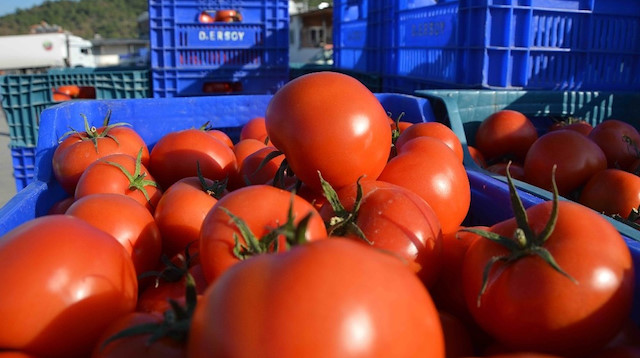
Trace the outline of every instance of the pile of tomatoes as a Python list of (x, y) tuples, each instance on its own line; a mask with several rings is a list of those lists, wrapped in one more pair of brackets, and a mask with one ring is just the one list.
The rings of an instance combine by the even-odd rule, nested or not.
[(272, 98), (263, 117), (248, 119), (235, 143), (226, 133), (205, 126), (166, 133), (151, 149), (127, 123), (106, 123), (64, 136), (53, 154), (53, 172), (70, 197), (55, 204), (49, 214), (24, 223), (0, 238), (0, 272), (7, 282), (0, 306), (0, 357), (504, 357), (612, 357), (616, 354), (638, 354), (640, 331), (630, 317), (635, 276), (629, 250), (616, 229), (599, 215), (581, 205), (551, 201), (527, 209), (526, 214), (513, 196), (515, 217), (490, 227), (464, 226), (472, 197), (460, 141), (449, 128), (437, 122), (413, 123), (391, 118), (374, 95), (356, 79), (335, 72), (318, 72), (299, 77), (281, 88)]
[(513, 110), (502, 110), (491, 115), (481, 123), (475, 136), (475, 146), (471, 149), (476, 155), (477, 163), (493, 173), (504, 174), (508, 160), (512, 162), (510, 169), (513, 177), (546, 190), (552, 191), (552, 186), (550, 173), (553, 166), (557, 164), (556, 181), (560, 195), (578, 202), (606, 215), (615, 216), (632, 221), (638, 220), (638, 208), (640, 204), (640, 134), (634, 126), (617, 119), (608, 119), (594, 126), (585, 121), (571, 117), (556, 121), (540, 136), (531, 120), (521, 113)]

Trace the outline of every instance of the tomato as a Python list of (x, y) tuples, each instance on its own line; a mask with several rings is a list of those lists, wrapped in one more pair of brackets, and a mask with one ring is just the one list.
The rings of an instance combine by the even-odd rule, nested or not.
[(379, 177), (378, 180), (400, 185), (415, 192), (427, 202), (435, 212), (440, 222), (443, 234), (455, 232), (466, 216), (470, 206), (470, 186), (466, 171), (462, 163), (453, 151), (443, 141), (429, 137), (419, 137), (408, 142), (401, 147), (397, 156), (390, 160)]
[(185, 344), (169, 337), (165, 337), (150, 343), (151, 333), (141, 334), (120, 338), (107, 342), (112, 336), (126, 329), (143, 324), (159, 324), (162, 320), (162, 316), (155, 314), (136, 312), (132, 312), (117, 318), (104, 332), (93, 350), (91, 357), (96, 358), (146, 357), (153, 358), (159, 357), (168, 358), (179, 358), (186, 357)]
[(73, 195), (78, 180), (82, 173), (90, 164), (98, 159), (107, 155), (119, 153), (127, 154), (135, 158), (142, 149), (141, 161), (143, 165), (148, 165), (149, 155), (148, 149), (142, 138), (131, 128), (120, 124), (114, 124), (108, 125), (108, 116), (101, 128), (89, 127), (88, 122), (86, 132), (75, 132), (61, 141), (54, 151), (52, 162), (54, 176), (68, 194)]
[(527, 182), (547, 190), (552, 191), (551, 176), (551, 169), (557, 164), (556, 179), (559, 194), (566, 196), (587, 182), (591, 176), (607, 167), (605, 154), (593, 141), (574, 131), (560, 130), (550, 132), (542, 136), (531, 146), (524, 163), (525, 178)]
[(234, 145), (234, 144), (231, 138), (224, 131), (215, 129), (208, 129), (207, 128), (206, 133), (210, 135), (224, 143), (230, 148), (233, 149)]
[(47, 213), (49, 215), (60, 214), (64, 214), (70, 205), (74, 202), (75, 198), (72, 196), (60, 200), (54, 203), (51, 207)]
[(102, 193), (113, 193), (127, 196), (133, 199), (147, 208), (150, 212), (154, 211), (162, 195), (162, 191), (158, 186), (154, 178), (143, 164), (140, 163), (140, 158), (137, 159), (127, 154), (112, 154), (99, 159), (89, 165), (82, 174), (78, 180), (74, 196), (76, 200), (91, 194)]
[(270, 144), (266, 128), (266, 123), (265, 117), (254, 117), (242, 126), (240, 134), (240, 140), (249, 139), (249, 138), (258, 140), (266, 145)]
[(593, 128), (593, 126), (587, 122), (583, 120), (579, 120), (581, 121), (577, 121), (562, 125), (559, 126), (555, 128), (550, 129), (553, 130), (557, 130), (561, 129), (566, 130), (572, 130), (587, 136), (589, 135)]
[(521, 163), (524, 159), (530, 146), (534, 143), (538, 137), (537, 130), (531, 121), (523, 114), (517, 111), (505, 109), (494, 113), (481, 122), (475, 135), (475, 147), (482, 152), (485, 158), (489, 161), (494, 161), (506, 158)]
[(196, 295), (201, 295), (208, 286), (204, 276), (199, 258), (197, 245), (192, 244), (181, 253), (175, 255), (167, 262), (164, 258), (162, 263), (154, 273), (154, 275), (148, 276), (153, 279), (152, 283), (142, 289), (138, 299), (137, 310), (141, 312), (145, 312), (163, 314), (172, 307), (168, 301), (173, 300), (182, 304), (187, 302), (186, 296), (188, 281), (192, 283)]
[(113, 237), (78, 218), (62, 215), (48, 215), (31, 220), (15, 228), (0, 238), (0, 274), (6, 287), (0, 299), (0, 348), (49, 357), (68, 357), (85, 356), (90, 352), (102, 332), (117, 317), (134, 310), (137, 296), (137, 281), (134, 266), (127, 252)]
[(498, 162), (500, 163), (495, 163), (484, 168), (489, 172), (497, 174), (502, 176), (506, 176), (507, 165), (509, 167), (509, 173), (513, 179), (524, 181), (526, 178), (523, 166), (516, 163), (510, 163)]
[(256, 256), (231, 268), (206, 290), (194, 313), (187, 348), (189, 357), (307, 357), (422, 357), (441, 358), (445, 356), (443, 334), (437, 311), (424, 285), (401, 261), (392, 256), (353, 241), (339, 238), (330, 238), (296, 246), (284, 253)]
[[(438, 308), (456, 315), (460, 319), (467, 323), (472, 321), (470, 313), (466, 306), (466, 302), (464, 296), (462, 282), (462, 267), (467, 249), (474, 241), (480, 239), (480, 236), (469, 232), (461, 231), (455, 231), (442, 236), (442, 256), (441, 260), (442, 264), (440, 276), (433, 288), (429, 290)], [(475, 229), (489, 229), (485, 226), (476, 226)]]
[(169, 187), (160, 199), (154, 214), (155, 220), (162, 235), (163, 241), (162, 246), (164, 254), (170, 257), (182, 252), (190, 244), (199, 240), (200, 229), (206, 215), (225, 192), (222, 188), (215, 186), (213, 181), (205, 178), (190, 177), (181, 179)]
[(133, 199), (123, 195), (110, 193), (99, 193), (85, 196), (75, 201), (67, 210), (65, 214), (77, 217), (111, 235), (126, 248), (134, 264), (138, 275), (154, 269), (159, 261), (162, 250), (162, 237), (153, 217), (145, 207)]
[[(203, 222), (200, 234), (200, 254), (203, 271), (208, 282), (213, 282), (227, 269), (240, 261), (242, 256), (250, 256), (250, 253), (243, 253), (246, 249), (240, 249), (240, 253), (233, 254), (236, 247), (236, 239), (240, 245), (251, 245), (243, 235), (229, 213), (243, 220), (249, 230), (258, 240), (268, 233), (288, 222), (288, 214), (291, 206), (293, 224), (298, 224), (305, 216), (310, 215), (304, 237), (305, 241), (310, 241), (327, 236), (324, 223), (320, 215), (314, 207), (304, 199), (287, 191), (266, 185), (253, 185), (232, 191), (220, 199), (209, 212)], [(278, 235), (265, 251), (273, 250), (273, 245), (279, 244), (279, 250), (284, 250), (286, 245), (283, 235)]]
[[(523, 225), (524, 231), (515, 239), (517, 225), (515, 217), (493, 225), (490, 231), (503, 237), (504, 245), (492, 240), (476, 240), (467, 250), (462, 270), (465, 299), (468, 307), (476, 321), (485, 331), (511, 350), (532, 351), (576, 357), (582, 357), (607, 343), (620, 329), (629, 316), (632, 302), (634, 282), (634, 270), (629, 249), (615, 227), (599, 214), (579, 204), (569, 201), (558, 201), (557, 219), (548, 236), (542, 233), (553, 213), (553, 202), (547, 201), (526, 209), (527, 220), (521, 215), (521, 221), (528, 220), (530, 229)], [(542, 258), (546, 252), (555, 260), (556, 268)]]
[(298, 178), (315, 190), (322, 191), (318, 172), (337, 190), (347, 185), (353, 184), (363, 175), (374, 180), (382, 172), (389, 156), (391, 145), (391, 132), (386, 111), (371, 91), (355, 78), (336, 72), (324, 71), (303, 75), (287, 83), (274, 94), (266, 109), (266, 126), (268, 134), (274, 146), (284, 153), (290, 167)]
[(61, 86), (58, 86), (55, 90), (56, 92), (64, 94), (72, 98), (78, 97), (80, 93), (80, 87), (76, 85), (65, 85)]
[(68, 101), (72, 99), (72, 97), (64, 93), (62, 93), (55, 91), (52, 96), (53, 101), (55, 102), (59, 102)]
[(486, 160), (483, 155), (476, 147), (468, 145), (468, 148), (470, 156), (475, 163), (482, 168), (486, 168), (487, 164)]
[[(440, 225), (435, 213), (426, 201), (410, 190), (400, 186), (380, 181), (367, 181), (361, 183), (362, 197), (357, 204), (358, 208), (354, 219), (349, 218), (356, 205), (358, 184), (351, 185), (343, 188), (337, 193), (340, 204), (339, 210), (335, 210), (331, 205), (327, 204), (320, 210), (325, 222), (336, 221), (329, 229), (330, 234), (349, 237), (363, 243), (367, 240), (375, 248), (393, 253), (409, 264), (411, 269), (416, 273), (427, 287), (432, 287), (440, 273), (442, 244), (442, 235)], [(352, 225), (357, 226), (364, 237), (353, 231)]]
[(589, 138), (595, 142), (604, 151), (609, 168), (618, 168), (625, 169), (629, 168), (633, 161), (639, 157), (638, 152), (638, 147), (640, 144), (640, 135), (636, 129), (631, 125), (622, 121), (614, 119), (609, 119), (595, 126), (589, 134)]
[(292, 176), (288, 176), (284, 173), (277, 174), (284, 159), (284, 155), (280, 154), (272, 158), (268, 161), (265, 160), (270, 156), (279, 153), (275, 147), (268, 146), (246, 156), (239, 168), (239, 177), (245, 187), (246, 185), (267, 184), (273, 184), (278, 187), (285, 187), (296, 183), (296, 178)]
[(624, 218), (628, 218), (632, 211), (640, 206), (640, 177), (622, 170), (616, 169), (607, 169), (599, 172), (592, 176), (581, 191), (579, 199), (580, 203), (606, 215), (612, 215), (617, 214)]
[(196, 129), (186, 129), (166, 134), (154, 145), (151, 151), (148, 169), (163, 189), (167, 188), (180, 179), (198, 175), (198, 164), (204, 177), (213, 180), (222, 180), (231, 176), (237, 171), (236, 159), (232, 149), (222, 142), (202, 130)]
[(457, 358), (467, 356), (472, 356), (474, 352), (473, 342), (472, 342), (471, 337), (464, 323), (454, 315), (443, 311), (439, 311), (439, 317), (442, 327), (444, 336), (446, 357), (449, 358)]
[(462, 163), (463, 157), (463, 147), (458, 137), (450, 128), (443, 124), (438, 122), (423, 122), (421, 123), (417, 123), (407, 127), (397, 139), (395, 145), (399, 150), (405, 143), (414, 138), (421, 136), (427, 136), (436, 138), (441, 140), (450, 147)]

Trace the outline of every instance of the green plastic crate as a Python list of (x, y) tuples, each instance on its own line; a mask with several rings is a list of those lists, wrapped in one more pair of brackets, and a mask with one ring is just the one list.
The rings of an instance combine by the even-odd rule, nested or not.
[(90, 69), (85, 68), (52, 70), (46, 73), (36, 74), (12, 75), (0, 76), (0, 96), (9, 127), (10, 143), (11, 148), (28, 147), (34, 147), (37, 143), (40, 114), (44, 109), (59, 102), (54, 101), (52, 89), (62, 85), (75, 85), (94, 88), (96, 99), (148, 98), (150, 94), (150, 71), (146, 69), (120, 69), (111, 67)]
[[(614, 118), (628, 123), (640, 129), (640, 117), (637, 109), (640, 102), (640, 93), (634, 92), (565, 91), (488, 90), (418, 90), (415, 94), (429, 99), (437, 121), (448, 120), (464, 147), (464, 163), (467, 168), (480, 171), (506, 181), (505, 177), (491, 173), (479, 167), (471, 157), (467, 145), (475, 146), (475, 135), (480, 124), (491, 114), (503, 109), (509, 109), (521, 112), (531, 120), (540, 134), (544, 133), (553, 122), (554, 117), (574, 116), (585, 120), (594, 126), (607, 119)], [(640, 231), (610, 217), (605, 217), (615, 225), (619, 232), (640, 242)], [(517, 187), (546, 200), (552, 200), (552, 193), (521, 181), (516, 181)]]

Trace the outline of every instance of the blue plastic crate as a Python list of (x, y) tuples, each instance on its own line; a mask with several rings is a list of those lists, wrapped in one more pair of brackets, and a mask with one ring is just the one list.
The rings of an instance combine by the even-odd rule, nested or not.
[(178, 97), (205, 96), (228, 94), (240, 94), (244, 95), (257, 94), (273, 94), (289, 80), (289, 69), (284, 69), (230, 70), (184, 69), (152, 69), (152, 82), (154, 98)]
[(384, 0), (339, 0), (334, 2), (333, 13), (333, 59), (335, 68), (351, 70), (374, 74), (380, 74), (384, 69), (388, 45), (385, 45), (387, 41), (392, 41), (387, 31), (391, 18), (389, 17), (392, 2)]
[(13, 175), (17, 192), (24, 188), (33, 180), (35, 171), (35, 159), (36, 147), (10, 147), (13, 169)]
[[(232, 92), (243, 94), (272, 93), (273, 88), (288, 80), (289, 56), (289, 24), (288, 1), (280, 0), (261, 1), (253, 0), (149, 0), (150, 51), (152, 74), (154, 85), (154, 94), (155, 98), (200, 95), (208, 95), (207, 91), (200, 86), (205, 77), (216, 76), (220, 81), (235, 82), (239, 76), (246, 82), (250, 82), (250, 90), (236, 90)], [(202, 23), (199, 18), (204, 12), (214, 17), (218, 10), (235, 10), (241, 14), (241, 20), (234, 22), (219, 22)], [(268, 71), (273, 73), (269, 76), (261, 76)], [(175, 85), (171, 85), (171, 81), (177, 81)]]
[[(394, 60), (387, 61), (384, 75), (391, 77), (383, 80), (383, 90), (410, 93), (416, 89), (439, 88), (482, 88), (580, 90), (640, 90), (640, 2), (633, 0), (476, 0), (440, 1), (434, 5), (427, 1), (400, 0), (393, 16), (396, 26), (388, 30), (393, 36), (391, 52)], [(399, 81), (398, 76), (403, 77), (404, 81)]]
[[(91, 125), (100, 126), (107, 112), (111, 111), (112, 122), (128, 122), (138, 132), (151, 149), (163, 134), (180, 129), (199, 127), (208, 121), (212, 126), (224, 131), (236, 142), (239, 138), (241, 126), (253, 117), (264, 115), (272, 95), (234, 95), (230, 96), (186, 97), (178, 98), (75, 101), (61, 104), (43, 111), (41, 125), (42, 129), (36, 149), (35, 166), (35, 178), (27, 187), (0, 209), (0, 235), (28, 220), (45, 214), (56, 201), (67, 196), (53, 175), (51, 160), (59, 138), (71, 128), (82, 128), (84, 124), (82, 115), (86, 115)], [(405, 113), (404, 118), (416, 122), (434, 120), (429, 101), (423, 98), (408, 95), (380, 93), (376, 95), (385, 109), (393, 115)]]
[(40, 113), (46, 108), (57, 103), (53, 97), (53, 88), (64, 85), (78, 85), (91, 90), (93, 96), (97, 99), (143, 98), (150, 97), (150, 74), (148, 69), (89, 68), (79, 68), (75, 69), (68, 69), (52, 70), (46, 73), (17, 75), (8, 75), (0, 76), (0, 96), (9, 127), (10, 143), (11, 147), (34, 147), (37, 143)]

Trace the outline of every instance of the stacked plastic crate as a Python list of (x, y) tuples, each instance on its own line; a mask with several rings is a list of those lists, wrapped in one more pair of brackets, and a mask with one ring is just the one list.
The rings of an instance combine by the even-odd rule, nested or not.
[(32, 181), (34, 175), (36, 150), (41, 112), (47, 108), (69, 98), (60, 95), (55, 91), (63, 86), (74, 86), (82, 92), (84, 98), (102, 99), (143, 98), (150, 96), (149, 69), (111, 68), (103, 68), (87, 69), (79, 68), (77, 69), (61, 69), (51, 70), (47, 73), (31, 74), (8, 75), (0, 76), (0, 97), (2, 101), (2, 106), (8, 122), (12, 160), (16, 190), (20, 190)]
[[(336, 67), (374, 71), (383, 78), (382, 91), (411, 93), (417, 89), (452, 88), (544, 89), (549, 90), (640, 90), (640, 3), (632, 0), (413, 0), (398, 0), (378, 3), (374, 0), (339, 0), (335, 3), (334, 30)], [(373, 43), (381, 49), (378, 53), (372, 50)], [(382, 19), (374, 17), (379, 13), (383, 14)]]
[(152, 81), (153, 97), (180, 97), (225, 94), (264, 94), (273, 93), (289, 80), (289, 23), (288, 0), (270, 0), (266, 1), (248, 0), (149, 0), (149, 11)]

